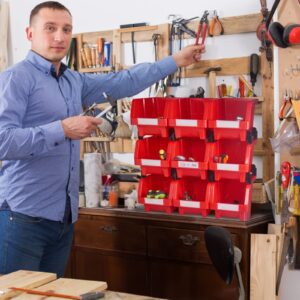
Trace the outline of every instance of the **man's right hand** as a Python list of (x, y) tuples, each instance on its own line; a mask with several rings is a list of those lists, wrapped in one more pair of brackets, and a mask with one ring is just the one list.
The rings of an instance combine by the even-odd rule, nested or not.
[(73, 116), (62, 120), (62, 124), (65, 136), (66, 137), (70, 139), (76, 140), (84, 138), (90, 136), (91, 133), (96, 130), (97, 126), (101, 124), (102, 120), (98, 118), (87, 116)]

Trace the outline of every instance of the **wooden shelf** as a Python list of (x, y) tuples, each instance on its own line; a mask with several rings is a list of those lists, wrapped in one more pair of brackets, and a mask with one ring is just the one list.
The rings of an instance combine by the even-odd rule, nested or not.
[(108, 137), (88, 137), (80, 140), (83, 142), (112, 142), (113, 140), (112, 138)]
[(142, 32), (147, 31), (153, 31), (158, 29), (158, 26), (156, 25), (154, 26), (146, 26), (134, 27), (124, 28), (117, 30), (121, 33), (125, 33), (138, 32), (144, 31)]
[[(132, 32), (134, 32), (134, 41), (139, 42), (152, 41), (153, 33), (162, 35), (158, 41), (158, 59), (161, 59), (169, 55), (170, 24), (167, 23), (158, 25), (118, 29), (79, 34), (75, 36), (77, 40), (77, 57), (80, 59), (80, 53), (78, 50), (82, 48), (85, 43), (95, 45), (99, 36), (112, 43), (112, 61), (116, 71), (130, 68), (121, 63), (123, 49), (122, 44), (131, 42), (132, 36)], [(262, 175), (262, 181), (267, 181), (274, 176), (274, 156), (268, 139), (273, 136), (273, 112), (274, 92), (272, 76), (270, 72), (270, 66), (265, 57), (265, 53), (260, 54), (260, 69), (262, 92), (263, 96), (253, 97), (259, 101), (255, 107), (255, 114), (262, 116), (262, 138), (258, 139), (254, 147), (254, 155), (261, 157), (263, 162)], [(219, 59), (203, 60), (186, 68), (182, 68), (182, 78), (207, 77), (206, 70), (211, 67), (220, 66), (222, 71), (217, 72), (217, 76), (237, 76), (249, 74), (250, 66), (250, 59), (248, 55), (243, 57), (223, 58)], [(220, 20), (224, 28), (224, 35), (250, 33), (254, 34), (262, 19), (261, 13), (251, 14), (222, 18)], [(134, 152), (135, 142), (129, 139), (91, 138), (83, 139), (83, 144), (86, 142), (104, 142), (110, 152), (115, 153), (125, 152), (130, 153)], [(255, 183), (253, 189), (253, 202), (262, 202), (267, 201), (261, 183)], [(89, 73), (111, 72), (113, 67), (85, 68), (80, 68), (82, 63), (78, 63), (79, 71)], [(189, 22), (188, 27), (193, 30), (197, 31), (199, 19)], [(191, 39), (191, 36), (183, 35), (183, 38)], [(293, 153), (300, 153), (300, 149), (295, 149)], [(219, 38), (217, 36), (206, 38), (211, 39)]]

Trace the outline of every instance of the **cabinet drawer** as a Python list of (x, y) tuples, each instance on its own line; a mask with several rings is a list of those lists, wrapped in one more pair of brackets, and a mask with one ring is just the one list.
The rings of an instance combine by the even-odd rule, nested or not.
[(113, 251), (133, 253), (146, 254), (146, 239), (145, 226), (135, 221), (126, 221), (107, 217), (95, 218), (87, 218), (81, 217), (75, 225), (74, 244), (76, 246), (81, 246)]
[[(149, 255), (153, 257), (161, 258), (174, 259), (182, 261), (194, 262), (201, 263), (211, 263), (210, 259), (207, 252), (204, 237), (204, 231), (189, 230), (159, 227), (155, 227), (149, 226), (148, 231), (148, 243)], [(233, 241), (236, 240), (235, 235), (232, 235)]]

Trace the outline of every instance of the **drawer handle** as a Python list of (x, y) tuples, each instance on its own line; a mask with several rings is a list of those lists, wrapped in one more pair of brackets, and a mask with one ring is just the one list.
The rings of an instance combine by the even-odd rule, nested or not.
[(188, 235), (182, 235), (178, 238), (181, 239), (183, 244), (187, 246), (192, 246), (197, 243), (199, 239), (197, 239), (199, 238), (190, 234), (186, 234)]
[(110, 233), (118, 231), (118, 229), (113, 225), (105, 225), (101, 227), (101, 231), (102, 230), (106, 232), (109, 232)]

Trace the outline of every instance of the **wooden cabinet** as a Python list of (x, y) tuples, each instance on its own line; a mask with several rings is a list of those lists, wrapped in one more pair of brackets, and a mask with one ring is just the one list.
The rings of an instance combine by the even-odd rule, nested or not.
[(79, 219), (75, 226), (75, 234), (71, 262), (71, 269), (72, 277), (76, 278), (107, 281), (109, 290), (140, 294), (171, 299), (238, 299), (238, 287), (236, 277), (231, 285), (226, 285), (216, 272), (210, 261), (204, 242), (204, 231), (207, 226), (214, 225), (226, 227), (231, 233), (234, 244), (242, 250), (243, 255), (241, 263), (241, 269), (246, 292), (249, 296), (250, 260), (250, 233), (265, 233), (267, 229), (267, 223), (273, 219), (269, 213), (254, 214), (249, 221), (243, 222), (236, 220), (218, 220), (213, 217), (204, 218), (196, 216), (181, 216), (176, 214), (150, 213), (136, 210), (132, 211), (123, 209), (90, 209), (82, 208), (79, 214)]

